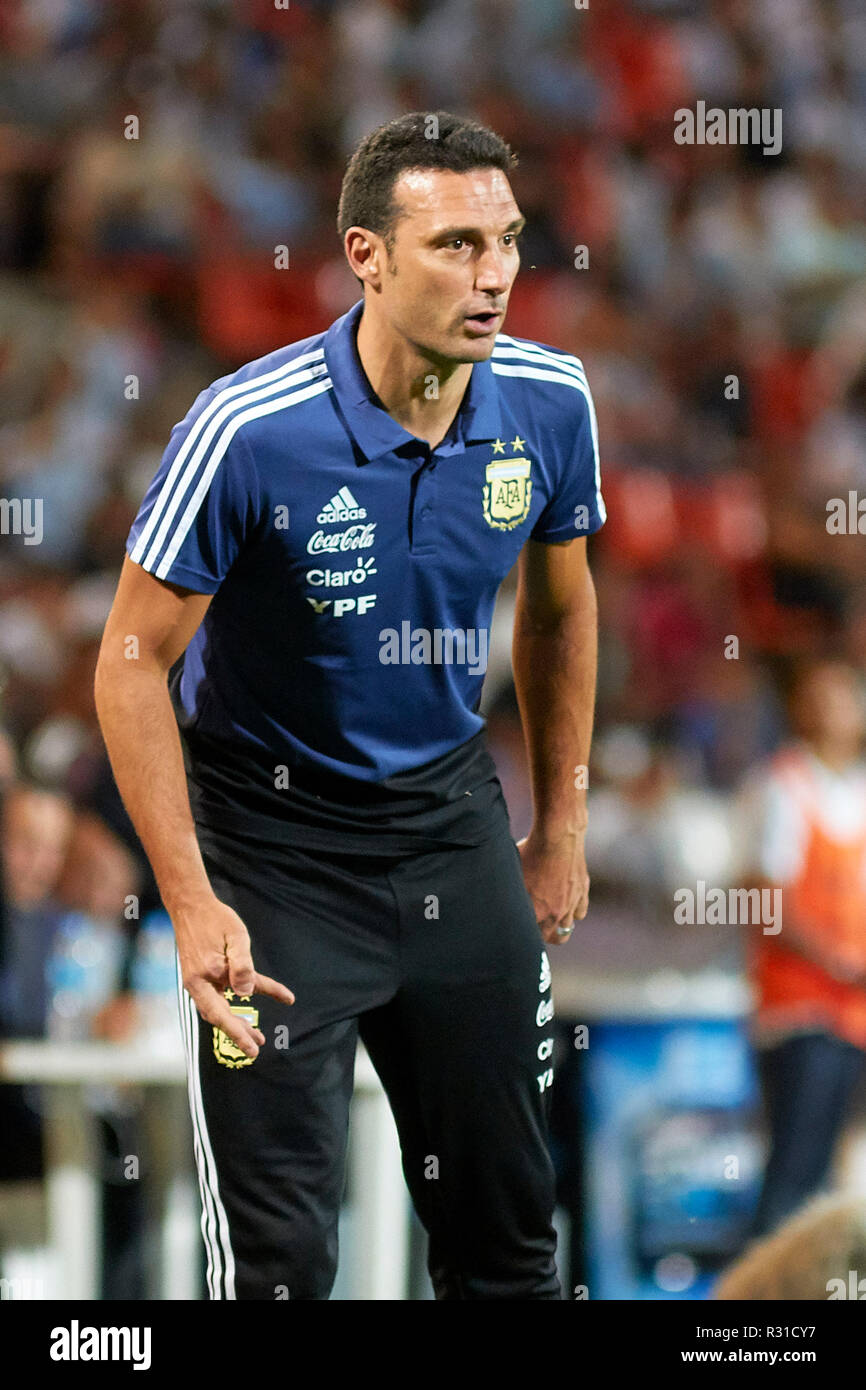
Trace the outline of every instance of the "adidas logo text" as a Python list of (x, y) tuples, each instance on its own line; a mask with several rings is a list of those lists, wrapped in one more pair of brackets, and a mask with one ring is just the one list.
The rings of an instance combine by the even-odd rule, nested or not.
[(348, 487), (344, 486), (325, 505), (316, 518), (318, 523), (325, 524), (365, 519), (367, 515), (366, 509), (359, 506), (356, 500)]

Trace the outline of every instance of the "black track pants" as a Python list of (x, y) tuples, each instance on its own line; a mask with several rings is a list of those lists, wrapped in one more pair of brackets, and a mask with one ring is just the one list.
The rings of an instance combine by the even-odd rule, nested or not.
[(356, 1040), (360, 1033), (389, 1098), (398, 1128), (406, 1182), (430, 1239), (430, 1273), (438, 1299), (558, 1299), (560, 1294), (554, 1263), (554, 1175), (547, 1145), (547, 1114), (552, 1076), (552, 1009), (547, 959), (507, 826), (482, 846), (449, 848), (402, 858), (328, 854), (284, 848), (244, 850), (200, 831), (206, 866), (216, 895), (239, 912), (250, 933), (255, 969), (288, 985), (297, 997), (291, 1008), (258, 994), (251, 1000), (267, 1043), (247, 1066), (182, 993), (181, 1004), (189, 1067), (190, 1093), (212, 1299), (326, 1299), (334, 1282)]

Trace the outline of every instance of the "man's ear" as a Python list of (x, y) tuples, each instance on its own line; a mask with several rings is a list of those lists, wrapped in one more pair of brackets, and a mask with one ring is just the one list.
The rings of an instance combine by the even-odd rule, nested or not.
[(363, 283), (375, 288), (381, 283), (384, 250), (382, 238), (362, 227), (350, 227), (344, 236), (344, 249), (350, 268), (355, 276)]

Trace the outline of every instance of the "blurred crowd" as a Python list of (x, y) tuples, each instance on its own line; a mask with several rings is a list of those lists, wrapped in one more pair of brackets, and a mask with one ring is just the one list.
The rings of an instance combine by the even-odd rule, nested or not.
[[(148, 870), (114, 788), (92, 707), (92, 670), (131, 521), (172, 429), (203, 386), (245, 360), (323, 328), (358, 297), (335, 232), (335, 209), (344, 163), (358, 139), (377, 123), (410, 109), (453, 109), (490, 123), (520, 154), (513, 187), (529, 224), (507, 329), (579, 354), (587, 369), (598, 412), (608, 523), (591, 545), (600, 606), (600, 675), (593, 782), (596, 827), (592, 849), (598, 890), (648, 904), (672, 883), (731, 871), (724, 807), (742, 777), (783, 738), (785, 673), (799, 653), (828, 652), (862, 671), (866, 655), (866, 580), (860, 535), (827, 530), (827, 501), (866, 486), (866, 13), (857, 0), (606, 0), (581, 9), (557, 0), (213, 0), (7, 0), (0, 8), (0, 487), (5, 506), (0, 544), (0, 781), (24, 785), (6, 807), (6, 912), (84, 911), (102, 921), (110, 891), (122, 936), (158, 905)], [(756, 145), (677, 145), (674, 111), (697, 103), (782, 110), (782, 151), (768, 156)], [(486, 693), (491, 735), (518, 834), (528, 828), (528, 790), (502, 626), (504, 658)], [(14, 500), (43, 499), (41, 542), (13, 532)], [(47, 1005), (35, 988), (25, 1018), (7, 1016), (4, 1026), (41, 1032)], [(21, 877), (14, 865), (22, 835), (45, 852)]]

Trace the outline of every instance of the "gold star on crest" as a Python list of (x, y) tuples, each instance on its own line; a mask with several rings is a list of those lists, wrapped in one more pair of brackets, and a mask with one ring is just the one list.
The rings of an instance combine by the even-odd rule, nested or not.
[(493, 444), (493, 454), (504, 453), (505, 447), (505, 442), (497, 438)]
[(518, 435), (511, 442), (511, 446), (515, 449), (522, 450), (525, 441)]

